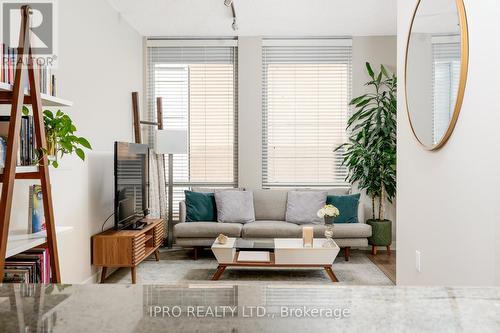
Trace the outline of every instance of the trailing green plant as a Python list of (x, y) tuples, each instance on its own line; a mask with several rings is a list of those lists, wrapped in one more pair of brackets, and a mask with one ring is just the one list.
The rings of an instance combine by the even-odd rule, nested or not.
[(347, 124), (347, 129), (350, 133), (348, 142), (340, 146), (336, 150), (343, 149), (343, 164), (348, 168), (348, 175), (346, 179), (351, 183), (357, 183), (359, 188), (366, 191), (372, 201), (372, 218), (376, 219), (375, 206), (375, 199), (379, 200), (377, 219), (383, 220), (385, 213), (385, 203), (387, 199), (391, 203), (396, 194), (396, 165), (397, 91), (397, 78), (382, 65), (378, 73), (374, 72), (371, 66), (367, 61), (366, 68), (371, 80), (364, 85), (373, 88), (373, 92), (362, 95), (352, 99), (350, 103), (355, 109)]
[[(65, 155), (70, 155), (74, 153), (83, 161), (86, 157), (84, 149), (92, 149), (91, 145), (87, 139), (83, 137), (76, 136), (75, 133), (77, 130), (71, 118), (66, 114), (59, 110), (54, 114), (51, 110), (43, 110), (43, 116), (46, 140), (47, 142), (47, 148), (41, 148), (37, 150), (37, 159), (40, 161), (44, 156), (48, 156), (48, 163), (55, 168), (59, 167), (58, 159), (63, 157)], [(29, 115), (29, 110), (25, 105), (23, 109), (23, 115)]]

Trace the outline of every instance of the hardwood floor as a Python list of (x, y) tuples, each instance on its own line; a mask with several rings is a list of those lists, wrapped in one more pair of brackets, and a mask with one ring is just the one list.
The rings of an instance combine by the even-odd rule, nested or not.
[(395, 285), (396, 283), (396, 251), (391, 251), (391, 255), (389, 256), (386, 251), (381, 251), (377, 252), (377, 255), (372, 255), (370, 251), (366, 251), (366, 255)]

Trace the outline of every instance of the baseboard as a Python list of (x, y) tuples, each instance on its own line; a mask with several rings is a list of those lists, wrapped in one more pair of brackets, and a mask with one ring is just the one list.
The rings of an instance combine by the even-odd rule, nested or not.
[(99, 283), (100, 270), (99, 270), (93, 274), (89, 277), (80, 283), (83, 284), (94, 284)]
[[(83, 284), (98, 284), (100, 283), (101, 269), (103, 268), (98, 268), (96, 272), (82, 282), (80, 283)], [(108, 276), (115, 272), (118, 268), (108, 268), (107, 276)]]

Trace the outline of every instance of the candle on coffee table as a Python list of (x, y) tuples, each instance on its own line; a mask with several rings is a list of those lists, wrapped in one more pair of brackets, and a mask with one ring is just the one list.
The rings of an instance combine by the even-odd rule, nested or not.
[(303, 227), (302, 231), (303, 241), (303, 246), (306, 247), (312, 247), (313, 245), (313, 227)]

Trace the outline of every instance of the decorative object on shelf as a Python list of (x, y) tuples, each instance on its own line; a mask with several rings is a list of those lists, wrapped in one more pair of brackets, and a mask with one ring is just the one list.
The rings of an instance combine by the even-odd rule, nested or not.
[(405, 71), (405, 85), (407, 113), (413, 135), (426, 150), (436, 150), (444, 146), (451, 135), (458, 119), (464, 95), (467, 79), (469, 50), (468, 33), (466, 12), (463, 0), (418, 0), (412, 19), (407, 41)]
[(6, 149), (7, 147), (5, 139), (2, 137), (0, 137), (0, 170), (4, 168), (5, 164)]
[[(86, 138), (76, 136), (75, 133), (77, 130), (71, 118), (59, 109), (55, 114), (49, 110), (43, 111), (43, 115), (47, 146), (46, 148), (37, 148), (38, 160), (40, 160), (42, 156), (47, 156), (49, 165), (51, 165), (55, 168), (59, 166), (58, 159), (66, 155), (76, 154), (82, 161), (85, 160), (85, 151), (81, 148), (85, 148), (91, 150), (92, 148), (89, 142)], [(23, 106), (23, 115), (28, 116), (30, 111), (26, 106)]]
[(391, 253), (390, 246), (392, 243), (392, 222), (389, 220), (373, 220), (369, 219), (366, 223), (372, 227), (372, 236), (368, 238), (370, 246), (372, 244), (372, 254), (376, 256), (377, 250), (377, 246), (385, 246), (387, 250), (387, 254), (390, 255)]
[(303, 227), (302, 229), (303, 247), (313, 247), (313, 227)]
[[(344, 156), (343, 163), (349, 171), (347, 179), (352, 183), (356, 183), (360, 190), (365, 190), (372, 202), (372, 219), (384, 220), (386, 200), (391, 203), (396, 194), (396, 127), (397, 103), (396, 99), (397, 87), (397, 79), (395, 75), (388, 72), (382, 64), (378, 73), (374, 72), (371, 66), (367, 61), (366, 68), (370, 79), (365, 85), (372, 88), (373, 92), (364, 94), (353, 99), (350, 103), (356, 110), (348, 121), (347, 129), (351, 132), (349, 142), (337, 147), (336, 151), (342, 151)], [(377, 218), (375, 211), (375, 201), (377, 197), (379, 201)]]
[(29, 187), (29, 210), (28, 214), (29, 222), (28, 228), (31, 233), (36, 233), (46, 229), (45, 219), (43, 205), (43, 198), (42, 189), (40, 185), (33, 185)]
[(156, 134), (156, 154), (168, 154), (168, 163), (169, 167), (168, 174), (168, 223), (167, 243), (168, 247), (171, 247), (173, 242), (173, 163), (173, 154), (184, 154), (188, 152), (187, 141), (188, 134), (186, 130), (158, 130)]
[(227, 236), (223, 234), (219, 234), (216, 240), (217, 240), (217, 243), (223, 245), (227, 243), (228, 239), (228, 237)]

